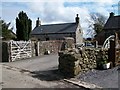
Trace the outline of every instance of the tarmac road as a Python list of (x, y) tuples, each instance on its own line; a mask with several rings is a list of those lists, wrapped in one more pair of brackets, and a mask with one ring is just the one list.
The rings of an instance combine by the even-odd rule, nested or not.
[(19, 68), (24, 69), (31, 71), (44, 71), (49, 70), (55, 68), (59, 67), (58, 66), (58, 55), (56, 54), (52, 55), (47, 55), (35, 57), (29, 59), (21, 60), (13, 62), (7, 63), (3, 63), (10, 66)]
[[(1, 86), (4, 88), (79, 88), (83, 90), (88, 90), (80, 86), (75, 85), (71, 83), (65, 82), (63, 77), (60, 76), (58, 70), (57, 72), (58, 66), (58, 55), (56, 54), (53, 55), (49, 55), (34, 57), (29, 59), (16, 61), (15, 62), (5, 63), (0, 63), (0, 68), (1, 66), (3, 67), (0, 71), (2, 71), (2, 81), (0, 81), (0, 88)], [(119, 88), (120, 84), (119, 77), (118, 67), (115, 67), (115, 68), (107, 70), (96, 70), (94, 69), (83, 74), (79, 74), (79, 75), (75, 77), (76, 82), (81, 81), (87, 82), (89, 84), (94, 84), (101, 87), (106, 88)]]
[(87, 90), (85, 88), (78, 86), (72, 84), (64, 81), (63, 78), (59, 77), (57, 77), (57, 75), (59, 76), (57, 72), (58, 64), (58, 55), (54, 54), (56, 55), (50, 55), (35, 57), (29, 59), (16, 61), (14, 62), (0, 63), (0, 64), (2, 67), (2, 82), (0, 82), (0, 86), (2, 86), (2, 88), (79, 88), (83, 90)]

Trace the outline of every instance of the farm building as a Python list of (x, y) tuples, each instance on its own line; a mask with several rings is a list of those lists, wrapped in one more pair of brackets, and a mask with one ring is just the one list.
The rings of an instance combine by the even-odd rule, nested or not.
[(38, 20), (36, 22), (36, 26), (31, 33), (31, 36), (36, 38), (41, 41), (57, 40), (62, 40), (66, 37), (70, 37), (74, 38), (76, 44), (82, 44), (83, 42), (83, 32), (80, 25), (78, 14), (77, 15), (75, 19), (75, 22), (69, 23), (63, 23), (55, 24), (41, 25), (41, 23), (38, 17)]
[(103, 44), (106, 38), (110, 36), (110, 35), (114, 35), (116, 31), (118, 34), (120, 40), (120, 15), (116, 16), (115, 16), (113, 12), (111, 12), (107, 21), (105, 25), (104, 26), (103, 31), (99, 34), (97, 35), (96, 39), (100, 45), (104, 45)]

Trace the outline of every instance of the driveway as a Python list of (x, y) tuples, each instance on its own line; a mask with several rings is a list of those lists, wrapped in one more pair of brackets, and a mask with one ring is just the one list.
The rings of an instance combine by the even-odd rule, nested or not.
[[(70, 82), (68, 82), (64, 81), (64, 77), (61, 76), (58, 70), (58, 55), (56, 54), (52, 55), (47, 55), (43, 56), (35, 57), (29, 59), (21, 60), (13, 62), (7, 63), (0, 63), (0, 68), (2, 65), (2, 70), (0, 69), (2, 72), (2, 83), (0, 80), (0, 88), (1, 86), (4, 88), (80, 88), (83, 90), (88, 90), (84, 88), (86, 84), (87, 86), (85, 87), (92, 87), (92, 84), (105, 88), (117, 88), (120, 86), (119, 79), (119, 75), (120, 75), (118, 71), (118, 67), (113, 68), (108, 70), (104, 70), (102, 71), (93, 69), (93, 70), (87, 72), (82, 74), (82, 73), (75, 77), (76, 78), (70, 79), (69, 78)], [(82, 85), (83, 87), (80, 86)], [(70, 83), (71, 82), (73, 83)]]
[(52, 69), (53, 71), (53, 68), (57, 69), (58, 65), (58, 55), (56, 54), (52, 55), (47, 55), (35, 57), (28, 59), (16, 61), (15, 62), (5, 63), (3, 64), (8, 65), (14, 67), (23, 69), (28, 70), (32, 72), (33, 71), (42, 71), (51, 70)]
[(21, 60), (13, 62), (5, 63), (0, 63), (0, 64), (2, 67), (2, 82), (0, 82), (0, 86), (2, 86), (2, 88), (80, 88), (84, 90), (86, 90), (85, 88), (66, 82), (63, 80), (64, 78), (59, 76), (59, 73), (57, 69), (58, 69), (58, 55), (56, 54), (52, 55), (50, 55), (35, 57), (29, 59)]

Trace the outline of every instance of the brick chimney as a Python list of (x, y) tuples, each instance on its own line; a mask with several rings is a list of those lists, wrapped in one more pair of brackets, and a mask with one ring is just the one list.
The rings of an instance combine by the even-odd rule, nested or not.
[(41, 25), (41, 21), (39, 20), (39, 16), (38, 19), (36, 21), (36, 27), (40, 26)]
[(76, 19), (75, 17), (76, 24), (79, 24), (79, 18), (77, 13), (76, 15)]
[(115, 15), (113, 14), (115, 13), (111, 12), (109, 17), (113, 17)]

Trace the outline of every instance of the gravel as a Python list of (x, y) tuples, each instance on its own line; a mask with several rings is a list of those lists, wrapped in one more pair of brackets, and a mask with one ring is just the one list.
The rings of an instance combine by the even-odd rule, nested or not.
[(105, 70), (98, 70), (94, 69), (89, 71), (85, 73), (82, 73), (77, 76), (77, 79), (83, 81), (93, 84), (94, 84), (101, 87), (106, 88), (118, 88), (120, 85), (117, 85), (120, 83), (120, 79), (118, 78), (120, 75), (120, 66), (118, 66), (111, 69)]

